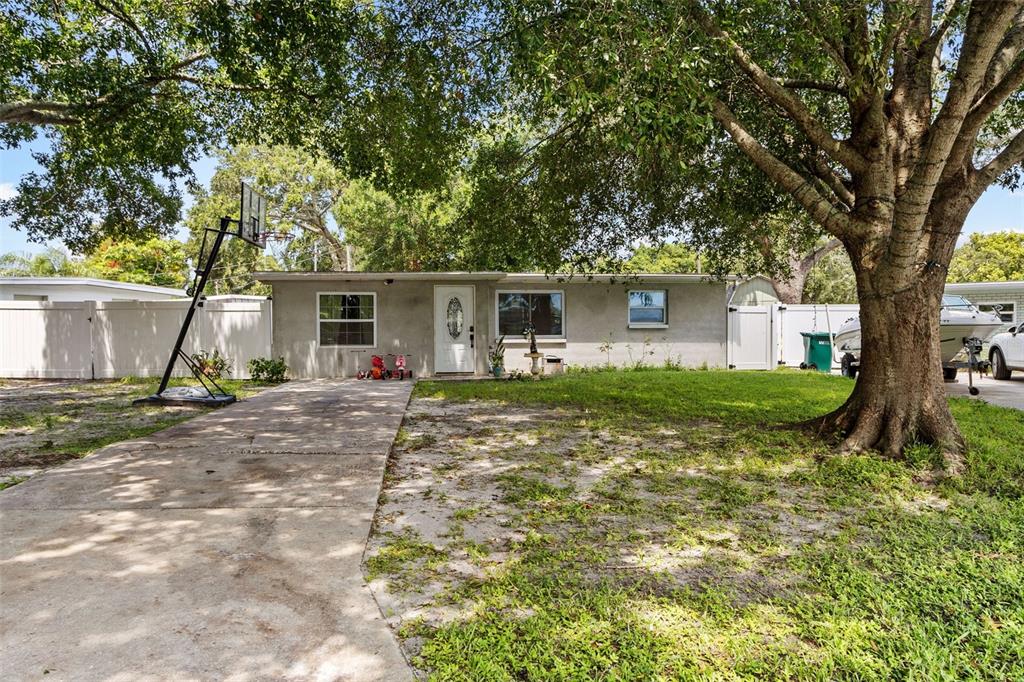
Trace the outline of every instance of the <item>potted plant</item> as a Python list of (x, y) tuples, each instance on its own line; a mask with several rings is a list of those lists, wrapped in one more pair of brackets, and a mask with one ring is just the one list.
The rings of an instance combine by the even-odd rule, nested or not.
[(488, 357), (494, 378), (500, 378), (504, 370), (504, 360), (505, 348), (504, 341), (505, 337), (503, 334), (496, 342), (494, 346), (490, 349)]
[(215, 348), (212, 353), (205, 350), (201, 350), (192, 355), (192, 359), (202, 374), (216, 381), (232, 371), (232, 364)]

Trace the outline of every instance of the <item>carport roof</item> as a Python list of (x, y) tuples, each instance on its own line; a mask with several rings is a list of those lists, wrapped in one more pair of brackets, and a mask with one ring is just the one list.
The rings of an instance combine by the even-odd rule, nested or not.
[[(262, 271), (254, 273), (256, 279), (266, 282), (299, 281), (400, 281), (404, 280), (423, 281), (490, 281), (507, 283), (586, 282), (682, 283), (689, 282), (707, 282), (722, 281), (708, 275), (685, 273), (661, 273), (579, 274), (509, 273), (489, 271), (473, 272), (378, 272), (344, 271), (315, 272), (303, 271)], [(737, 276), (726, 276), (725, 281), (735, 281)]]

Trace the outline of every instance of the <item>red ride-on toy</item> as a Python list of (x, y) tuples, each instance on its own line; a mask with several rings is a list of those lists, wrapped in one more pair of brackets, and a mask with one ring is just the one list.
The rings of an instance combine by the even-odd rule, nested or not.
[(368, 379), (383, 380), (391, 377), (391, 371), (386, 368), (384, 364), (383, 357), (378, 355), (371, 355), (371, 368), (367, 371), (360, 370), (357, 374), (357, 379)]
[(403, 380), (406, 378), (411, 378), (413, 374), (411, 369), (407, 369), (407, 356), (403, 354), (389, 354), (389, 357), (394, 357), (394, 370), (391, 371), (392, 378)]

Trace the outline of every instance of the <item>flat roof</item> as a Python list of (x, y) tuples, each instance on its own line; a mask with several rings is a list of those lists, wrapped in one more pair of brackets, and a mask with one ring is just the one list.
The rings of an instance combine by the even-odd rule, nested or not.
[[(352, 271), (261, 271), (253, 274), (256, 279), (266, 282), (295, 281), (428, 281), (432, 280), (455, 281), (488, 281), (508, 283), (533, 283), (556, 282), (581, 283), (596, 282), (628, 282), (633, 281), (657, 283), (709, 282), (724, 281), (708, 275), (689, 273), (606, 273), (584, 274), (507, 273), (490, 271), (472, 272), (461, 271), (445, 272), (374, 272)], [(738, 277), (728, 276), (723, 280), (734, 281)]]
[(999, 290), (1006, 291), (1017, 291), (1024, 292), (1024, 281), (997, 281), (993, 282), (946, 283), (945, 288), (948, 291), (962, 292)]
[(175, 296), (182, 296), (186, 293), (184, 289), (157, 286), (86, 277), (0, 277), (0, 285), (53, 286), (92, 286), (123, 290), (137, 291)]

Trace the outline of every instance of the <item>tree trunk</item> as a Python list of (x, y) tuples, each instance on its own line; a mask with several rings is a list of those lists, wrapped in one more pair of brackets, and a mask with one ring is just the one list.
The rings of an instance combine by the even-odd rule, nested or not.
[(943, 453), (948, 474), (956, 475), (962, 472), (965, 443), (950, 412), (943, 380), (940, 349), (939, 312), (945, 277), (936, 274), (921, 276), (910, 286), (886, 296), (876, 295), (874, 287), (860, 285), (872, 278), (872, 273), (858, 272), (862, 345), (859, 374), (853, 391), (845, 403), (835, 411), (810, 423), (823, 432), (840, 433), (843, 438), (841, 450), (851, 452), (875, 449), (892, 458), (899, 458), (905, 446), (917, 442), (935, 445)]
[[(825, 243), (814, 248), (808, 254), (800, 254), (792, 251), (788, 254), (790, 278), (774, 277), (771, 282), (776, 295), (780, 302), (786, 304), (802, 304), (804, 289), (810, 273), (820, 260), (832, 251), (841, 246), (841, 242), (833, 237)], [(769, 258), (773, 247), (770, 240), (766, 240), (761, 243), (765, 253)]]
[(808, 272), (803, 272), (798, 269), (794, 269), (788, 279), (783, 279), (780, 277), (773, 278), (771, 281), (773, 289), (779, 301), (784, 304), (799, 304), (802, 302), (803, 292), (806, 282)]

